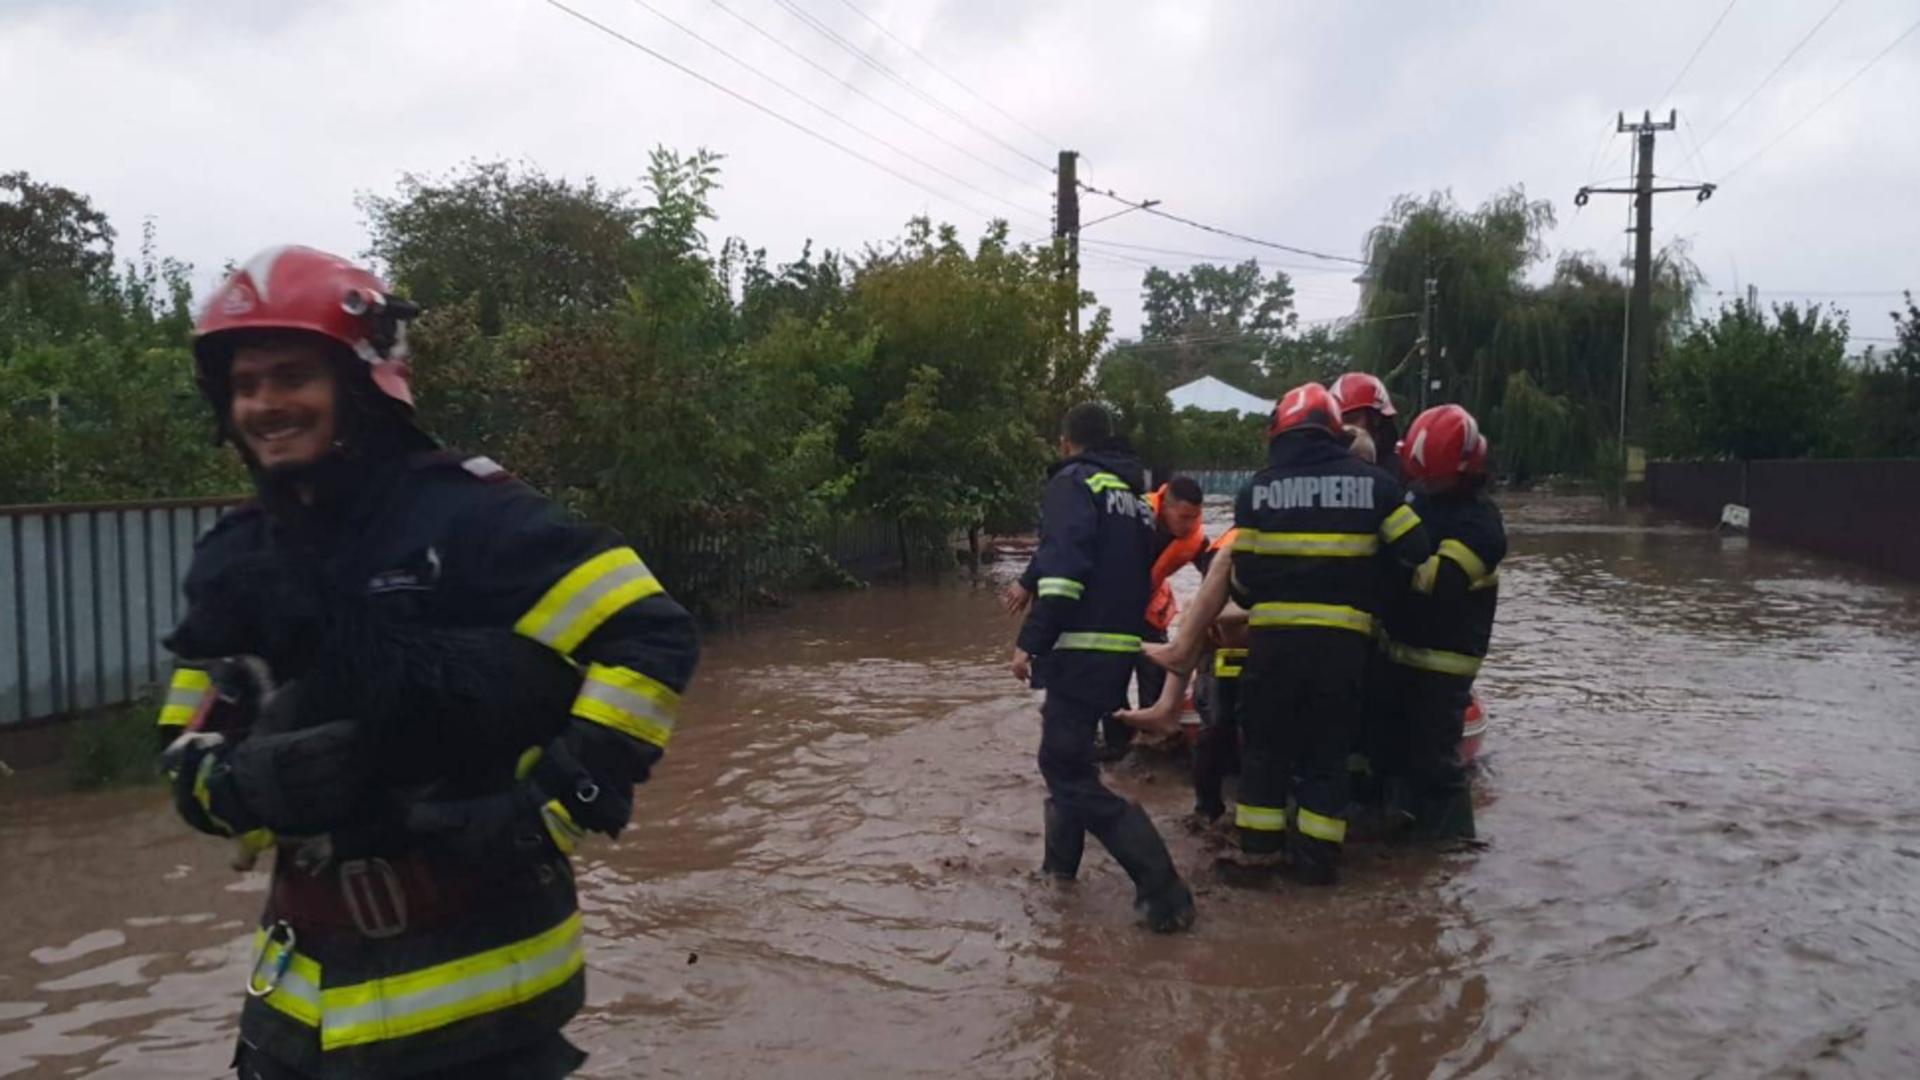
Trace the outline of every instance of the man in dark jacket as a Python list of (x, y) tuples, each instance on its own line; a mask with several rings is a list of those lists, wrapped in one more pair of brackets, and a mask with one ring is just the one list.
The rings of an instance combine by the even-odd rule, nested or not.
[(1111, 416), (1103, 406), (1089, 401), (1068, 411), (1060, 446), (1063, 460), (1053, 468), (1043, 499), (1040, 543), (1033, 562), (1036, 598), (1019, 634), (1011, 668), (1017, 677), (1045, 688), (1039, 765), (1050, 795), (1046, 803), (1043, 872), (1066, 882), (1077, 877), (1086, 832), (1094, 833), (1127, 872), (1136, 885), (1136, 903), (1155, 932), (1186, 930), (1195, 919), (1191, 893), (1179, 876), (1163, 841), (1144, 808), (1111, 792), (1101, 781), (1094, 743), (1101, 717), (1125, 706), (1126, 689), (1141, 650), (1154, 550), (1153, 512), (1141, 496), (1143, 472), (1136, 459), (1116, 447)]
[[(250, 259), (213, 295), (196, 329), (195, 370), (223, 437), (234, 443), (257, 485), (258, 502), (224, 517), (197, 545), (185, 586), (190, 610), (232, 560), (269, 551), (320, 571), (326, 584), (388, 618), (433, 627), (506, 628), (573, 664), (580, 682), (570, 715), (551, 718), (556, 737), (498, 765), (498, 782), (456, 800), (395, 805), (375, 789), (355, 716), (289, 732), (230, 738), (199, 731), (171, 738), (175, 804), (192, 827), (223, 837), (332, 836), (330, 858), (275, 857), (240, 1025), (235, 1065), (247, 1080), (365, 1077), (561, 1077), (585, 1058), (559, 1032), (585, 999), (582, 927), (569, 855), (589, 830), (615, 837), (631, 819), (633, 789), (661, 758), (699, 651), (692, 621), (631, 549), (612, 531), (579, 524), (488, 459), (444, 453), (414, 424), (402, 327), (412, 310), (369, 272), (313, 249), (286, 247)], [(207, 671), (186, 664), (177, 670), (160, 724), (173, 737), (207, 704)]]
[(1251, 647), (1241, 680), (1243, 737), (1241, 789), (1236, 814), (1245, 864), (1288, 867), (1301, 882), (1332, 884), (1345, 838), (1349, 791), (1348, 758), (1363, 709), (1362, 685), (1385, 592), (1378, 557), (1383, 551), (1405, 569), (1417, 567), (1432, 551), (1417, 514), (1404, 504), (1402, 489), (1386, 472), (1352, 455), (1343, 444), (1339, 406), (1324, 388), (1313, 382), (1291, 390), (1278, 404), (1270, 432), (1269, 463), (1236, 496), (1232, 598), (1250, 613)]

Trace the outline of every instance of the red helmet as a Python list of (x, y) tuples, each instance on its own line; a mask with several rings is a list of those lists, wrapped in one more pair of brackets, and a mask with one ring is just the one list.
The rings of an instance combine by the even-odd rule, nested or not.
[(1274, 415), (1268, 431), (1269, 438), (1297, 429), (1311, 427), (1338, 436), (1344, 434), (1339, 405), (1326, 388), (1317, 383), (1309, 382), (1296, 387), (1286, 393), (1276, 404)]
[(1485, 474), (1489, 444), (1472, 415), (1458, 404), (1446, 404), (1427, 409), (1415, 419), (1398, 447), (1407, 477), (1439, 487), (1449, 486), (1457, 477)]
[(387, 286), (378, 276), (341, 258), (303, 246), (281, 246), (265, 250), (247, 261), (210, 297), (195, 326), (194, 347), (196, 381), (210, 398), (231, 354), (236, 336), (249, 331), (301, 331), (316, 334), (341, 344), (368, 364), (373, 386), (410, 410), (413, 406), (404, 322), (419, 313), (415, 306), (390, 294)]
[(1343, 413), (1365, 408), (1373, 408), (1385, 417), (1392, 417), (1397, 414), (1383, 380), (1370, 373), (1360, 372), (1349, 372), (1340, 376), (1329, 388)]

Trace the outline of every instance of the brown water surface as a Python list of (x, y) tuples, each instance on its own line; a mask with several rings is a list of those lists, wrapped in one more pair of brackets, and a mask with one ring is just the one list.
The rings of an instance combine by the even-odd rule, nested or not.
[[(1480, 799), (1486, 851), (1454, 855), (1356, 845), (1347, 882), (1334, 892), (1232, 889), (1212, 878), (1202, 846), (1173, 823), (1190, 799), (1173, 762), (1128, 762), (1113, 779), (1152, 810), (1201, 893), (1202, 923), (1189, 937), (1155, 938), (1135, 925), (1124, 876), (1100, 853), (1072, 891), (1031, 881), (1039, 847), (1036, 702), (1003, 668), (1010, 633), (993, 593), (1018, 568), (1002, 565), (983, 578), (816, 597), (713, 640), (668, 764), (640, 796), (634, 831), (579, 864), (590, 938), (590, 1006), (569, 1031), (593, 1053), (588, 1076), (1163, 1077), (1506, 1075), (1920, 1076), (1920, 590), (1789, 552), (1605, 511), (1583, 500), (1509, 500), (1512, 540), (1494, 656), (1480, 688), (1494, 720)], [(262, 877), (228, 871), (224, 846), (186, 833), (154, 789), (72, 796), (21, 776), (0, 785), (0, 1076), (210, 1077), (225, 1064)]]

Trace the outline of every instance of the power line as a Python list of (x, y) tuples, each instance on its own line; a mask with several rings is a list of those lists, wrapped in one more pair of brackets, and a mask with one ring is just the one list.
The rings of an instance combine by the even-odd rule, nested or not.
[[(1838, 0), (1802, 37), (1748, 95), (1711, 130), (1707, 136), (1696, 144), (1695, 155), (1717, 136), (1728, 124), (1756, 99), (1759, 94), (1792, 60), (1844, 4), (1847, 0)], [(1690, 157), (1688, 164), (1693, 163)]]
[(1155, 203), (1132, 200), (1119, 196), (1111, 190), (1100, 189), (1083, 182), (1078, 185), (1082, 190), (1105, 197), (1121, 204), (1197, 229), (1248, 243), (1324, 260), (1344, 262), (1362, 266), (1371, 265), (1367, 260), (1331, 254), (1254, 237), (1197, 221), (1161, 209)]
[(888, 38), (918, 58), (930, 68), (975, 99), (1040, 140), (1045, 146), (1054, 147), (1064, 145), (1064, 141), (1051, 138), (1039, 132), (951, 74), (918, 49), (891, 32), (888, 28), (850, 0), (841, 0), (842, 4), (864, 20), (875, 27)]
[(1082, 237), (1081, 244), (1185, 257), (1212, 262), (1238, 263), (1251, 259), (1264, 267), (1313, 273), (1349, 274), (1353, 271), (1346, 268), (1276, 262), (1264, 257), (1245, 253), (1201, 252), (1106, 240), (1093, 240)]
[(741, 23), (752, 31), (848, 90), (946, 146), (1018, 183), (1026, 183), (1027, 179), (955, 142), (831, 70), (764, 28), (747, 16), (736, 11), (721, 0), (708, 0), (711, 4)]
[(752, 74), (769, 83), (836, 122), (951, 182), (986, 198), (996, 201), (1036, 220), (1043, 220), (1029, 208), (978, 186), (890, 142), (884, 138), (856, 124), (787, 85), (657, 8), (646, 0), (630, 0), (636, 5)]
[(1723, 176), (1723, 182), (1744, 170), (1799, 129), (1802, 125), (1839, 96), (1916, 31), (1920, 29), (1920, 21), (1916, 21), (1899, 34), (1891, 43), (1875, 55), (1811, 109), (1790, 125), (1777, 136)]
[(987, 220), (995, 220), (995, 215), (986, 213), (915, 178), (798, 122), (707, 76), (570, 7), (559, 0), (542, 0), (548, 5), (716, 90), (725, 94), (787, 126), (911, 185), (926, 193)]
[(1709, 29), (1706, 35), (1697, 45), (1680, 71), (1659, 97), (1652, 104), (1656, 107), (1668, 101), (1674, 91), (1679, 85), (1731, 12), (1738, 0), (1730, 0)]
[(1013, 154), (1051, 174), (1054, 168), (978, 125), (910, 82), (865, 50), (851, 42), (813, 15), (789, 0), (774, 0), (778, 5), (809, 27), (866, 65), (967, 127)]

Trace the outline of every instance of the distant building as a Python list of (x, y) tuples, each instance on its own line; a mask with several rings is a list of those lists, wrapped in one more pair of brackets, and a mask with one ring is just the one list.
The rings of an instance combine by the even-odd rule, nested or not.
[(1176, 413), (1189, 407), (1208, 412), (1230, 412), (1245, 415), (1265, 416), (1273, 410), (1273, 402), (1242, 390), (1212, 376), (1205, 376), (1167, 391), (1167, 399)]

